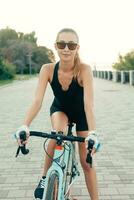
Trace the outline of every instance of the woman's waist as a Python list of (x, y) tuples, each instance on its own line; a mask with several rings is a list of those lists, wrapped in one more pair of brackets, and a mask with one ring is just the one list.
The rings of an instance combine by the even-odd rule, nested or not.
[(53, 104), (56, 106), (60, 106), (61, 107), (65, 110), (79, 110), (83, 111), (84, 109), (84, 103), (82, 101), (78, 101), (70, 100), (72, 101), (60, 99), (54, 98)]

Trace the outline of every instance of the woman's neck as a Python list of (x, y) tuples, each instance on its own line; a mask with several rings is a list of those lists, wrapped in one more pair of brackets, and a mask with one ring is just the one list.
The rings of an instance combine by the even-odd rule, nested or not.
[(65, 61), (60, 61), (59, 63), (59, 67), (62, 71), (67, 72), (72, 71), (74, 68), (74, 61), (64, 62)]

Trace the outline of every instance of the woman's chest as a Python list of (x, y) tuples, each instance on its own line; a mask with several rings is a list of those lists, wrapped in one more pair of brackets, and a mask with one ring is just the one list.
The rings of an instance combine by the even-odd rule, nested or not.
[[(58, 80), (60, 84), (62, 89), (65, 91), (67, 91), (73, 82), (74, 80), (74, 74), (72, 73), (64, 73), (59, 71), (58, 74)], [(82, 80), (80, 76), (76, 78), (78, 79), (76, 80), (79, 85), (82, 86)]]

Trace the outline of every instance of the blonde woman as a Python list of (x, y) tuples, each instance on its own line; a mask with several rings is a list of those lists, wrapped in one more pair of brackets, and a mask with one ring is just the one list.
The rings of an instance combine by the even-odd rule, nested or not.
[[(40, 71), (38, 84), (36, 92), (35, 98), (28, 112), (27, 113), (23, 123), (24, 125), (19, 128), (18, 132), (25, 130), (28, 136), (29, 131), (29, 127), (32, 121), (35, 117), (41, 108), (43, 99), (48, 83), (51, 85), (54, 95), (54, 99), (50, 109), (50, 116), (52, 125), (52, 129), (65, 132), (67, 127), (68, 121), (73, 121), (76, 125), (76, 132), (78, 136), (85, 137), (87, 142), (91, 138), (95, 140), (95, 145), (99, 144), (95, 132), (95, 121), (93, 105), (93, 85), (92, 72), (90, 66), (86, 64), (81, 62), (78, 54), (80, 46), (79, 45), (79, 39), (77, 34), (74, 30), (69, 28), (65, 28), (60, 31), (57, 35), (55, 45), (58, 55), (60, 59), (58, 63), (51, 63), (43, 65)], [(97, 182), (95, 168), (90, 168), (89, 164), (86, 161), (87, 150), (85, 144), (81, 143), (79, 145), (79, 151), (80, 161), (84, 172), (86, 185), (90, 195), (91, 200), (98, 200), (98, 195)], [(42, 198), (43, 188), (45, 181), (46, 174), (51, 164), (51, 159), (46, 155), (42, 177), (36, 189), (34, 194), (36, 198)], [(48, 149), (47, 150), (50, 155), (53, 156), (55, 141), (51, 140), (48, 145)], [(94, 147), (92, 154), (97, 150)]]

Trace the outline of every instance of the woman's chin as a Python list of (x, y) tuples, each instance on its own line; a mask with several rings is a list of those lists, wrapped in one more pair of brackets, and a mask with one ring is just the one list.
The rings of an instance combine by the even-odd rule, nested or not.
[(69, 55), (62, 55), (61, 58), (63, 60), (68, 61), (72, 60), (72, 57)]

